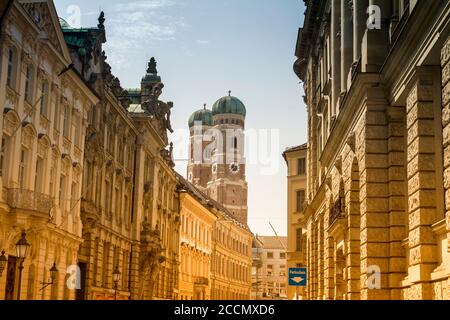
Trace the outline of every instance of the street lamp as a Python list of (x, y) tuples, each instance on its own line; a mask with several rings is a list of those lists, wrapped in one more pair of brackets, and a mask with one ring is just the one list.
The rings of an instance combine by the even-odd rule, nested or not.
[(0, 258), (0, 277), (1, 277), (6, 265), (7, 260), (5, 256), (5, 251), (3, 250), (1, 255)]
[(41, 282), (41, 286), (42, 285), (44, 286), (41, 288), (41, 292), (43, 290), (50, 285), (53, 285), (55, 282), (57, 277), (58, 271), (57, 267), (55, 262), (50, 270), (50, 282), (44, 283), (45, 282)]
[(118, 284), (121, 278), (121, 274), (117, 265), (113, 273), (113, 278), (115, 294), (114, 295), (114, 300), (117, 300), (117, 292)]
[(19, 260), (19, 272), (18, 287), (17, 300), (20, 300), (21, 282), (22, 279), (23, 263), (28, 253), (30, 246), (30, 245), (26, 239), (26, 234), (24, 230), (23, 229), (20, 240), (16, 243), (16, 251), (17, 257)]

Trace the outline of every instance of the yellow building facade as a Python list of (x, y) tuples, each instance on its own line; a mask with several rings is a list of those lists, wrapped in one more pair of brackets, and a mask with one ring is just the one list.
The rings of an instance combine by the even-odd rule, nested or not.
[[(306, 231), (303, 227), (300, 219), (303, 217), (306, 199), (307, 177), (307, 145), (305, 144), (300, 146), (289, 148), (282, 153), (287, 165), (287, 227), (287, 269), (292, 268), (305, 267), (305, 251), (303, 247), (306, 239)], [(303, 288), (288, 286), (287, 291), (288, 300), (296, 300), (303, 296), (304, 292)]]
[[(308, 118), (307, 198), (301, 225), (307, 230), (304, 248), (308, 272), (308, 284), (305, 295), (306, 299), (450, 299), (449, 236), (449, 191), (447, 169), (450, 165), (448, 154), (450, 131), (448, 126), (450, 38), (449, 20), (450, 4), (446, 1), (308, 1), (304, 27), (300, 29), (297, 45), (297, 61), (294, 67), (296, 74), (304, 81)], [(374, 14), (368, 25), (367, 9)]]
[(198, 189), (179, 175), (180, 210), (181, 210), (180, 265), (179, 300), (250, 300), (251, 282), (251, 259), (250, 252), (252, 235), (248, 227), (242, 224), (224, 207)]
[[(68, 270), (77, 264), (79, 247), (82, 242), (82, 223), (79, 200), (81, 196), (84, 149), (88, 110), (100, 100), (74, 69), (70, 68), (71, 58), (63, 36), (55, 9), (51, 1), (13, 1), (6, 7), (1, 25), (0, 58), (0, 130), (2, 137), (0, 160), (0, 251), (4, 251), (6, 266), (0, 278), (0, 299), (73, 299), (76, 293), (65, 284)], [(22, 233), (30, 246), (24, 260), (16, 254), (16, 245)], [(53, 266), (57, 271), (52, 274)]]

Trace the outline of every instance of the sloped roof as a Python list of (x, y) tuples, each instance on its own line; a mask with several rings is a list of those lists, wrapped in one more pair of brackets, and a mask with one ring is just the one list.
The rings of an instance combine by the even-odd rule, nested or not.
[(258, 234), (257, 239), (261, 244), (264, 249), (278, 249), (282, 250), (286, 248), (287, 244), (287, 237), (265, 236), (259, 236)]
[(201, 204), (205, 206), (214, 208), (219, 211), (223, 218), (232, 220), (243, 228), (251, 232), (247, 224), (241, 222), (225, 207), (221, 204), (210, 197), (201, 191), (194, 185), (188, 181), (181, 175), (179, 173), (175, 173), (177, 177), (179, 186), (178, 187), (179, 191), (183, 191), (183, 190), (187, 192), (199, 200)]
[(304, 144), (297, 146), (288, 148), (284, 151), (282, 155), (285, 160), (286, 161), (287, 161), (286, 154), (292, 152), (300, 151), (302, 150), (306, 150), (308, 146), (306, 142), (305, 144)]

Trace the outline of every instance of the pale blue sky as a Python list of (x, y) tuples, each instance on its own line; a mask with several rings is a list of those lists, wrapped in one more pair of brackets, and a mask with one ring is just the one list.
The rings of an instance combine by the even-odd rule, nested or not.
[[(140, 1), (110, 0), (54, 0), (59, 16), (71, 21), (73, 4), (81, 9), (81, 26), (96, 26), (100, 10), (105, 11), (107, 36), (105, 51), (114, 74), (120, 78), (123, 87), (139, 87), (148, 59), (154, 55), (157, 60), (159, 73), (165, 85), (162, 100), (173, 101), (172, 124), (177, 133), (187, 130), (187, 120), (191, 113), (206, 103), (209, 107), (219, 98), (227, 94), (228, 90), (243, 101), (247, 108), (247, 130), (275, 129), (280, 130), (280, 144), (274, 148), (277, 168), (275, 174), (267, 175), (261, 174), (262, 164), (247, 165), (247, 178), (249, 186), (249, 224), (253, 232), (262, 235), (273, 235), (269, 221), (274, 225), (280, 235), (286, 235), (286, 166), (280, 154), (287, 147), (301, 144), (306, 141), (306, 110), (302, 100), (303, 91), (298, 79), (293, 72), (294, 52), (298, 28), (303, 24), (303, 0), (144, 0)], [(175, 156), (184, 159), (187, 141), (174, 138), (175, 142)], [(177, 161), (177, 170), (185, 176), (186, 170), (186, 161)]]

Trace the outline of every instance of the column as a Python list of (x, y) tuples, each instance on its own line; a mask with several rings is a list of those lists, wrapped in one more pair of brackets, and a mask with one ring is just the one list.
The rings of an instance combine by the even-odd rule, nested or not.
[(444, 210), (440, 208), (440, 188), (442, 179), (440, 175), (442, 171), (441, 156), (438, 152), (442, 149), (436, 147), (440, 142), (440, 133), (437, 128), (442, 125), (436, 122), (436, 110), (440, 108), (441, 101), (435, 97), (440, 97), (440, 69), (428, 68), (418, 68), (412, 80), (412, 85), (407, 100), (407, 162), (407, 167), (409, 214), (409, 257), (408, 280), (412, 283), (410, 299), (429, 299), (433, 296), (430, 282), (430, 274), (436, 266), (437, 258), (436, 241), (431, 226), (440, 219), (440, 212)]
[(341, 1), (341, 95), (347, 91), (349, 85), (347, 82), (351, 83), (351, 67), (353, 60), (353, 28), (352, 9), (349, 2), (345, 0)]
[[(443, 157), (444, 173), (444, 179), (445, 183), (444, 187), (445, 195), (445, 206), (447, 230), (448, 251), (450, 251), (450, 179), (450, 38), (448, 38), (443, 47), (441, 54), (442, 78), (442, 113), (443, 137), (443, 143), (444, 153)], [(450, 282), (447, 283), (447, 292), (450, 292)], [(448, 273), (450, 277), (450, 272), (448, 272)]]
[(407, 238), (407, 223), (406, 192), (407, 188), (406, 183), (406, 143), (405, 139), (406, 127), (406, 108), (402, 106), (390, 106), (387, 111), (388, 121), (388, 157), (389, 167), (388, 171), (389, 191), (389, 217), (390, 239), (389, 286), (391, 293), (391, 299), (402, 300), (402, 282), (406, 275), (406, 252), (402, 245), (403, 241)]
[(341, 5), (341, 0), (332, 0), (331, 9), (331, 33), (330, 37), (331, 41), (331, 51), (332, 93), (332, 101), (331, 112), (330, 117), (337, 115), (338, 111), (337, 105), (341, 91), (340, 83), (341, 84), (340, 72), (341, 68), (340, 67), (341, 57), (340, 50), (341, 46), (340, 43), (341, 39), (339, 35), (340, 31)]
[(367, 27), (367, 19), (368, 17), (367, 12), (368, 4), (368, 0), (353, 0), (353, 36), (354, 34), (353, 41), (353, 58), (354, 64), (358, 63), (358, 62), (361, 57), (361, 49), (362, 41), (365, 31)]
[(366, 114), (361, 118), (358, 130), (355, 134), (357, 143), (356, 152), (359, 158), (360, 168), (361, 236), (361, 248), (360, 252), (361, 266), (361, 300), (390, 299), (388, 287), (389, 261), (389, 205), (387, 176), (388, 168), (387, 143), (388, 133), (385, 113), (387, 104), (384, 93), (382, 88), (371, 88), (366, 91)]
[(347, 247), (346, 255), (347, 277), (347, 300), (360, 300), (360, 219), (359, 178), (359, 166), (357, 160), (354, 159), (351, 167), (350, 186), (350, 190), (347, 197), (346, 206), (348, 206), (348, 229), (346, 241)]

